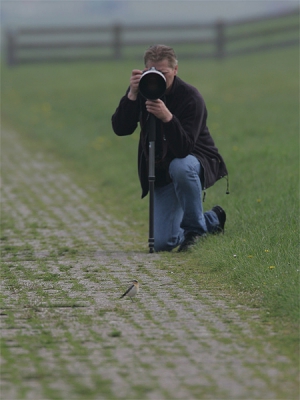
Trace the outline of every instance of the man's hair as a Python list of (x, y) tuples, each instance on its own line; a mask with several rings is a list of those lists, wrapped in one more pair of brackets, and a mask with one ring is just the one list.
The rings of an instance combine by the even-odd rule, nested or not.
[(169, 64), (169, 67), (174, 68), (178, 63), (178, 61), (176, 55), (174, 51), (171, 47), (165, 45), (159, 44), (157, 45), (151, 46), (145, 51), (144, 56), (144, 63), (146, 67), (148, 61), (157, 62), (167, 59)]

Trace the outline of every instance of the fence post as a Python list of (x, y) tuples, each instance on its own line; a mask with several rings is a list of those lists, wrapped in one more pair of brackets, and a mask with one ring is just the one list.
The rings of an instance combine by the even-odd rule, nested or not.
[(215, 30), (216, 28), (216, 58), (218, 58), (220, 60), (224, 58), (225, 56), (225, 46), (226, 42), (225, 33), (225, 24), (222, 20), (218, 20), (216, 23)]
[(122, 45), (121, 34), (122, 29), (120, 24), (116, 24), (113, 28), (113, 57), (116, 59), (120, 59), (121, 57), (121, 49)]
[(6, 32), (6, 46), (7, 62), (8, 66), (14, 66), (17, 64), (16, 51), (16, 37), (15, 33), (11, 30), (10, 30)]

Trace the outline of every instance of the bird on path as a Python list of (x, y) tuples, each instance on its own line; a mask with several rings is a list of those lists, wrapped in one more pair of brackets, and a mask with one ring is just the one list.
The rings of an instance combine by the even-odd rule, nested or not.
[(125, 292), (120, 298), (120, 299), (126, 296), (129, 296), (132, 301), (134, 300), (132, 299), (139, 291), (139, 284), (137, 280), (133, 280), (131, 284)]

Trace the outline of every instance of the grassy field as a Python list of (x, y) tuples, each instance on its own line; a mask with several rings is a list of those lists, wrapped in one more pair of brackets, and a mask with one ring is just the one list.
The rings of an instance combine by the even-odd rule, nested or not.
[[(200, 285), (214, 291), (228, 292), (232, 298), (257, 309), (279, 334), (273, 339), (292, 357), (297, 358), (299, 304), (298, 300), (299, 290), (299, 210), (298, 206), (299, 180), (299, 141), (299, 54), (297, 49), (288, 49), (226, 60), (222, 62), (193, 60), (179, 62), (179, 76), (198, 88), (206, 100), (209, 115), (208, 126), (229, 168), (230, 196), (226, 195), (226, 180), (221, 181), (208, 191), (204, 205), (206, 210), (216, 204), (222, 205), (227, 213), (228, 219), (225, 236), (212, 237), (195, 247), (188, 255), (164, 254), (162, 259), (174, 263), (174, 267), (185, 283), (192, 279)], [(132, 68), (142, 68), (142, 64), (129, 62), (108, 62), (98, 64), (30, 65), (12, 69), (2, 66), (2, 123), (19, 131), (30, 146), (45, 149), (62, 161), (80, 185), (87, 188), (93, 197), (113, 215), (128, 224), (123, 236), (136, 237), (139, 244), (143, 239), (147, 250), (148, 199), (141, 200), (136, 161), (137, 155), (138, 132), (127, 138), (116, 137), (112, 132), (110, 118), (127, 87)], [(160, 268), (166, 268), (163, 261)]]

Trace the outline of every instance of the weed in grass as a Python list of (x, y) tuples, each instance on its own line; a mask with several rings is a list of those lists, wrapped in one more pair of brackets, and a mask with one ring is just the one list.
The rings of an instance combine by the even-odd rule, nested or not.
[(122, 336), (122, 332), (116, 329), (115, 329), (111, 331), (108, 335), (111, 337), (118, 337)]
[(60, 277), (60, 275), (56, 273), (52, 273), (48, 272), (44, 274), (39, 276), (39, 280), (40, 279), (44, 281), (56, 282), (59, 281)]
[(70, 265), (59, 265), (59, 270), (64, 273), (69, 272), (73, 267)]
[(76, 255), (78, 252), (78, 250), (73, 248), (65, 247), (60, 247), (57, 249), (57, 253), (58, 257), (61, 257), (67, 255)]

